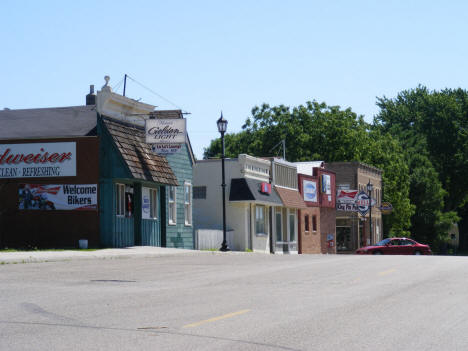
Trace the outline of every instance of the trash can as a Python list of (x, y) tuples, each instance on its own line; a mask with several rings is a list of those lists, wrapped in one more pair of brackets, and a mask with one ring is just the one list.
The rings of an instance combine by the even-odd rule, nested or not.
[(80, 239), (79, 242), (79, 248), (82, 249), (87, 249), (88, 247), (88, 240), (86, 239)]

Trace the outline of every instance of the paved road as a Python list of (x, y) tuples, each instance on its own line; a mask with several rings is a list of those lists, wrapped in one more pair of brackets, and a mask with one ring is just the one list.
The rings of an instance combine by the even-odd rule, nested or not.
[(200, 254), (118, 259), (70, 260), (72, 261), (0, 265), (0, 350), (291, 350), (466, 350), (468, 343), (468, 257), (443, 257), (323, 255), (282, 256), (251, 254), (205, 254)]

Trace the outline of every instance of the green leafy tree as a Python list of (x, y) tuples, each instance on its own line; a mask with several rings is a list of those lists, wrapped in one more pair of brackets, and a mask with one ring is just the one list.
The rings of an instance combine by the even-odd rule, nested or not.
[(417, 89), (402, 91), (395, 99), (382, 98), (378, 99), (378, 105), (381, 110), (373, 123), (384, 132), (388, 132), (398, 139), (404, 147), (411, 177), (411, 188), (410, 195), (411, 201), (416, 207), (416, 211), (412, 219), (412, 231), (418, 239), (429, 242), (436, 246), (441, 246), (447, 239), (448, 228), (459, 219), (455, 211), (461, 214), (468, 198), (468, 136), (467, 132), (468, 124), (468, 93), (461, 89), (453, 90), (431, 91), (420, 85)]

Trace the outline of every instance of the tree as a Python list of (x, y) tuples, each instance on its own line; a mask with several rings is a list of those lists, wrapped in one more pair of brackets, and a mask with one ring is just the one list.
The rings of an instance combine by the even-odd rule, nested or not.
[(468, 93), (461, 89), (454, 90), (430, 91), (422, 85), (414, 89), (401, 92), (395, 99), (379, 98), (377, 103), (381, 110), (374, 120), (374, 124), (383, 132), (387, 132), (399, 140), (404, 147), (411, 176), (411, 187), (410, 196), (412, 203), (416, 205), (416, 211), (412, 219), (412, 230), (420, 240), (429, 242), (437, 246), (447, 239), (448, 230), (458, 218), (455, 211), (461, 214), (468, 198)]

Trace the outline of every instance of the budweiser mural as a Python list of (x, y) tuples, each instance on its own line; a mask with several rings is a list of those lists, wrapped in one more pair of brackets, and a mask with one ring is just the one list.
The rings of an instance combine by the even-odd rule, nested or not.
[(19, 204), (18, 206), (20, 210), (97, 210), (97, 184), (87, 184), (83, 185), (69, 184), (54, 185), (48, 184), (20, 184), (19, 189)]
[(349, 211), (356, 212), (357, 210), (356, 201), (358, 193), (359, 193), (358, 190), (338, 190), (337, 192), (336, 203), (336, 209), (338, 210), (345, 211)]
[(18, 144), (0, 144), (0, 178), (19, 178), (42, 177), (55, 177), (76, 176), (76, 142), (58, 142), (56, 143), (40, 143)]

